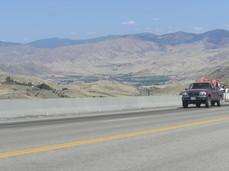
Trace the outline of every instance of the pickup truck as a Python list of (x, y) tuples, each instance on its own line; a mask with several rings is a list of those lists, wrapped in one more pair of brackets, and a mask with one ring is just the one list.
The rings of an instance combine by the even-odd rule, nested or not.
[(187, 108), (189, 104), (195, 104), (197, 108), (198, 107), (200, 107), (202, 103), (203, 104), (208, 108), (217, 104), (217, 106), (221, 106), (222, 104), (222, 102), (224, 90), (220, 90), (211, 82), (197, 82), (190, 84), (189, 88), (185, 90), (182, 94), (182, 102), (183, 108)]

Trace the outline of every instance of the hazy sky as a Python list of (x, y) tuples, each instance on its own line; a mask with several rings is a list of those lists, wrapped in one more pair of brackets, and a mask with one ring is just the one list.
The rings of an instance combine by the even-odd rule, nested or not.
[(119, 35), (146, 32), (151, 32), (157, 34), (162, 34), (181, 31), (196, 33), (200, 33), (216, 29), (229, 29), (229, 0), (0, 0), (0, 41), (20, 42), (24, 43), (40, 39), (57, 37), (59, 38), (82, 39), (88, 39), (101, 36), (112, 35)]

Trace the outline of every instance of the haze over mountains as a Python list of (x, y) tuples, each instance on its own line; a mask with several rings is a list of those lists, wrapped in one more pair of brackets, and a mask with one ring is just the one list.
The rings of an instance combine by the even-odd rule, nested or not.
[(85, 75), (104, 74), (108, 75), (129, 74), (140, 76), (149, 75), (168, 75), (179, 80), (182, 79), (201, 77), (218, 68), (222, 65), (229, 65), (229, 31), (223, 30), (214, 30), (202, 34), (198, 34), (179, 32), (162, 35), (157, 35), (150, 33), (143, 33), (130, 35), (101, 37), (88, 40), (78, 40), (62, 39), (56, 38), (40, 40), (26, 44), (22, 44), (6, 42), (0, 42), (0, 71), (19, 74), (37, 76), (42, 77), (50, 75), (65, 75), (69, 74), (76, 75)]

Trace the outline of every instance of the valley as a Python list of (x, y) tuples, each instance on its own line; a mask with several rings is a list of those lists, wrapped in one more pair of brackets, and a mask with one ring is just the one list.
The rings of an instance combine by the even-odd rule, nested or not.
[(131, 74), (119, 75), (93, 75), (89, 76), (73, 75), (55, 76), (53, 76), (45, 78), (45, 79), (53, 81), (60, 84), (68, 84), (80, 81), (87, 83), (90, 83), (103, 80), (117, 81), (128, 85), (137, 86), (145, 86), (160, 85), (164, 84), (171, 79), (170, 78), (169, 76), (144, 76), (140, 77), (134, 76), (130, 73)]
[[(1, 91), (8, 87), (24, 92), (22, 96), (16, 91), (8, 91), (16, 93), (15, 98), (49, 98), (72, 97), (93, 97), (149, 95), (178, 94), (184, 89), (186, 85), (195, 80), (207, 77), (217, 77), (217, 79), (228, 80), (227, 67), (229, 64), (229, 31), (223, 30), (214, 30), (202, 34), (198, 34), (179, 32), (161, 35), (157, 35), (150, 33), (146, 33), (118, 36), (112, 36), (97, 38), (92, 40), (76, 41), (65, 39), (46, 39), (24, 44), (5, 42), (0, 42), (0, 71), (9, 74), (41, 79), (40, 84), (48, 82), (48, 84), (53, 90), (48, 92), (40, 93), (27, 93), (29, 80), (26, 85), (10, 84), (6, 85), (2, 80)], [(19, 90), (21, 88), (13, 86), (26, 86), (25, 90)], [(55, 93), (56, 88), (61, 93)], [(3, 98), (8, 97), (6, 92)], [(23, 83), (19, 78), (18, 82)], [(49, 94), (47, 97), (43, 94)]]

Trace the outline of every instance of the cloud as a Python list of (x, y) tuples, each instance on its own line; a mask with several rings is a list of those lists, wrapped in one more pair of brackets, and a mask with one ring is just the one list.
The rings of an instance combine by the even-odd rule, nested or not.
[(152, 20), (155, 21), (159, 21), (161, 19), (157, 17), (153, 17)]
[(26, 38), (24, 38), (23, 41), (26, 42), (30, 41), (30, 39)]
[(78, 33), (76, 32), (71, 32), (68, 34), (72, 35), (76, 35)]
[(123, 25), (133, 25), (137, 23), (133, 20), (129, 20), (131, 21), (127, 21), (120, 23)]
[(202, 31), (206, 28), (202, 27), (194, 27), (194, 30), (197, 31)]
[(89, 35), (93, 35), (94, 36), (100, 34), (97, 32), (88, 32)]

